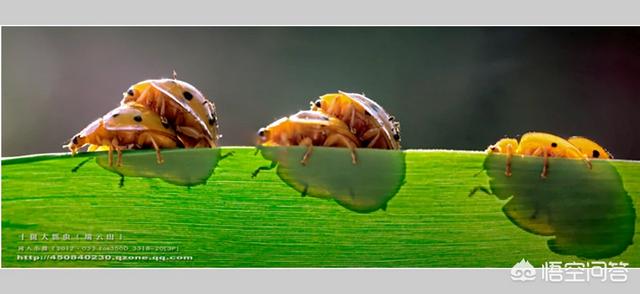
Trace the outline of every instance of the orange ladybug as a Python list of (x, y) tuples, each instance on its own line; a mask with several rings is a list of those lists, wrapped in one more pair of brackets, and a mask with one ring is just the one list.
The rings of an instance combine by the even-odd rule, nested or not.
[(142, 81), (131, 86), (123, 95), (122, 104), (134, 102), (147, 106), (153, 111), (159, 114), (163, 124), (168, 125), (176, 130), (178, 139), (185, 148), (202, 147), (216, 147), (218, 138), (222, 136), (218, 135), (218, 128), (215, 104), (209, 100), (197, 89), (189, 83), (175, 79), (175, 71), (173, 79), (154, 79)]
[(544, 163), (541, 177), (544, 178), (548, 175), (548, 157), (556, 157), (580, 159), (584, 160), (588, 167), (591, 168), (591, 163), (588, 158), (575, 146), (568, 141), (560, 137), (551, 134), (539, 132), (530, 132), (525, 134), (521, 137), (519, 143), (517, 139), (509, 138), (504, 138), (487, 148), (487, 152), (492, 153), (502, 153), (507, 155), (507, 159), (505, 175), (511, 176), (511, 159), (514, 154), (524, 156), (524, 155), (544, 157)]
[(156, 151), (157, 162), (162, 164), (163, 160), (159, 150), (162, 148), (173, 148), (177, 147), (177, 137), (175, 132), (167, 125), (162, 123), (160, 116), (143, 105), (136, 103), (128, 103), (120, 106), (90, 124), (80, 132), (71, 138), (69, 144), (62, 146), (69, 149), (73, 154), (77, 154), (77, 150), (89, 144), (91, 149), (108, 148), (109, 165), (113, 165), (113, 149), (118, 153), (117, 165), (120, 165), (122, 161), (122, 149), (133, 149), (154, 148)]
[(324, 95), (314, 102), (311, 103), (311, 110), (318, 111), (330, 116), (333, 116), (345, 122), (351, 132), (362, 142), (362, 146), (369, 148), (392, 149), (400, 149), (400, 126), (393, 116), (389, 115), (383, 108), (374, 101), (361, 94), (353, 93), (348, 93), (340, 91), (337, 93), (332, 93)]
[(352, 164), (356, 164), (357, 160), (355, 149), (360, 146), (359, 140), (350, 132), (349, 128), (343, 121), (316, 111), (301, 111), (293, 115), (279, 119), (258, 131), (259, 143), (263, 146), (307, 146), (307, 150), (300, 162), (305, 166), (311, 154), (313, 146), (344, 147), (351, 149)]

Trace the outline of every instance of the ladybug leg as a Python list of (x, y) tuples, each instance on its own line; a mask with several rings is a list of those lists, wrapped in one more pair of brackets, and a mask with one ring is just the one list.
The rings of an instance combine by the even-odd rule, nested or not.
[(549, 166), (548, 159), (549, 155), (547, 150), (542, 147), (539, 147), (533, 151), (532, 155), (535, 156), (543, 156), (543, 168), (540, 177), (544, 179), (545, 178), (547, 177), (548, 171), (548, 164)]
[(117, 159), (116, 164), (118, 167), (122, 166), (122, 148), (119, 146), (115, 146), (115, 148), (117, 152)]
[(166, 105), (164, 97), (159, 99), (160, 101), (159, 113), (161, 121), (161, 122), (163, 125), (164, 126), (168, 125), (168, 121), (166, 117), (165, 116)]
[[(209, 145), (211, 147), (215, 146), (215, 144), (211, 138), (209, 138), (202, 133), (197, 131), (195, 128), (184, 126), (176, 126), (176, 130), (177, 132), (194, 139), (205, 139), (206, 141)], [(183, 143), (184, 145), (184, 140)], [(185, 146), (187, 145), (186, 143)]]
[[(211, 148), (216, 147), (216, 143), (212, 140), (208, 138), (207, 137), (206, 141), (202, 141), (203, 142), (203, 146), (203, 147), (207, 147)], [(204, 144), (205, 142), (207, 143), (205, 144)]]
[(138, 136), (138, 143), (139, 145), (143, 145), (151, 143), (151, 144), (154, 148), (156, 152), (156, 156), (157, 162), (158, 164), (162, 164), (164, 161), (161, 155), (159, 145), (151, 134), (147, 132), (144, 132)]
[(205, 145), (205, 147), (212, 147), (216, 147), (216, 145), (212, 139), (208, 138), (206, 138), (208, 145), (208, 146)]
[(587, 157), (583, 155), (583, 157), (582, 155), (583, 160), (589, 169), (592, 169), (592, 164), (588, 157)]
[(356, 110), (353, 104), (348, 104), (348, 105), (343, 111), (341, 115), (345, 118), (345, 122), (347, 122), (346, 120), (348, 117), (348, 123), (349, 129), (351, 133), (356, 134), (356, 131), (353, 125), (354, 125), (355, 121), (355, 116)]
[(586, 164), (589, 169), (592, 169), (592, 165), (591, 161), (587, 158), (585, 156), (584, 160)]
[(212, 147), (214, 146), (209, 144), (211, 143), (207, 140), (203, 138), (202, 138), (195, 143), (190, 145), (189, 148), (201, 148)]
[(356, 131), (354, 127), (355, 119), (355, 115), (356, 111), (355, 107), (351, 104), (350, 103), (351, 114), (351, 118), (349, 126), (352, 133), (355, 134), (356, 134)]
[(312, 139), (310, 137), (306, 137), (300, 141), (299, 144), (301, 146), (307, 146), (307, 149), (300, 163), (303, 165), (306, 165), (308, 161), (309, 157), (312, 153), (313, 149)]
[(113, 166), (113, 145), (109, 144), (108, 155), (108, 164), (110, 167)]
[(357, 158), (355, 150), (357, 146), (345, 136), (337, 133), (328, 136), (323, 145), (324, 146), (337, 146), (346, 147), (350, 149), (351, 153), (352, 162), (354, 165), (357, 164)]
[(360, 139), (363, 140), (370, 140), (376, 136), (379, 128), (372, 128), (363, 133)]
[(380, 129), (378, 129), (378, 131), (376, 135), (373, 139), (368, 145), (369, 148), (372, 148), (380, 137)]
[(194, 147), (194, 148), (198, 148), (209, 147), (208, 144), (208, 142), (204, 140), (200, 140)]
[(157, 162), (158, 164), (162, 164), (164, 161), (161, 155), (159, 146), (158, 145), (154, 139), (152, 135), (148, 135), (148, 137), (154, 148), (156, 152)]
[(379, 138), (381, 133), (381, 129), (379, 128), (372, 128), (374, 129), (370, 129), (365, 132), (362, 137), (362, 140), (366, 141), (367, 140), (371, 140), (367, 146), (367, 148), (372, 148), (375, 144)]
[(192, 147), (188, 140), (187, 140), (182, 136), (178, 135), (176, 136), (178, 140), (182, 145), (182, 147), (187, 148), (192, 148)]
[(204, 137), (202, 133), (197, 131), (196, 129), (192, 127), (182, 126), (176, 126), (176, 131), (183, 134), (187, 136), (195, 139), (199, 139)]
[(115, 149), (117, 154), (117, 157), (116, 166), (120, 167), (122, 164), (122, 153), (121, 149), (119, 145), (119, 141), (118, 141), (117, 137), (114, 137), (111, 142), (111, 148), (109, 149)]
[(545, 149), (544, 156), (543, 154), (544, 158), (543, 169), (541, 174), (541, 178), (546, 178), (548, 173), (549, 159), (549, 155), (547, 151)]
[(513, 147), (511, 144), (507, 144), (505, 152), (506, 152), (507, 159), (506, 160), (506, 165), (505, 174), (508, 178), (509, 177), (512, 175), (512, 160), (513, 154), (514, 152)]

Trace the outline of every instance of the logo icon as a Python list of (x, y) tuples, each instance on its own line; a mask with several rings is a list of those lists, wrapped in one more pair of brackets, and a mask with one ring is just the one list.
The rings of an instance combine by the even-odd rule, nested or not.
[(528, 281), (535, 280), (536, 276), (536, 270), (528, 261), (523, 258), (522, 260), (514, 265), (511, 270), (511, 279), (515, 281), (521, 281), (523, 282)]

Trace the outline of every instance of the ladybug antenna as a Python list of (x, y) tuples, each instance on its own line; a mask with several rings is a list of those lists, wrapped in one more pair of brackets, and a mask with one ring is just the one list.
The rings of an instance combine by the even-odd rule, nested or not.
[(175, 81), (177, 77), (177, 74), (175, 70), (175, 68), (172, 72), (172, 76)]

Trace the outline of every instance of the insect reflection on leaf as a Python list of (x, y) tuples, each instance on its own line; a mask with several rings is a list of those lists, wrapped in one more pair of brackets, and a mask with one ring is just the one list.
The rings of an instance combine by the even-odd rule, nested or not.
[(154, 159), (155, 153), (144, 151), (124, 152), (125, 159), (122, 166), (109, 166), (106, 155), (100, 155), (96, 157), (97, 163), (104, 168), (117, 174), (127, 177), (137, 177), (158, 178), (172, 184), (184, 186), (191, 186), (205, 184), (220, 160), (232, 154), (221, 155), (220, 148), (196, 148), (192, 149), (174, 149), (162, 151), (165, 159), (164, 164), (157, 164)]
[(523, 230), (538, 235), (555, 237), (547, 241), (549, 249), (558, 254), (598, 259), (616, 256), (625, 251), (632, 242), (635, 229), (636, 212), (630, 197), (622, 185), (622, 180), (615, 167), (607, 160), (593, 160), (593, 169), (586, 168), (582, 160), (558, 158), (549, 158), (554, 167), (545, 179), (538, 177), (543, 158), (538, 157), (518, 156), (512, 158), (512, 174), (509, 178), (504, 172), (506, 156), (498, 154), (491, 154), (484, 160), (484, 167), (490, 179), (488, 187), (477, 187), (472, 190), (470, 196), (479, 191), (494, 195), (501, 200), (508, 200), (502, 210), (509, 220)]
[(271, 166), (259, 167), (252, 175), (257, 176), (259, 172), (277, 167), (277, 174), (283, 181), (296, 190), (303, 196), (309, 196), (324, 199), (332, 199), (342, 206), (355, 212), (366, 213), (381, 209), (386, 210), (387, 204), (396, 194), (404, 183), (405, 173), (405, 167), (404, 152), (392, 150), (358, 149), (358, 163), (354, 165), (350, 159), (350, 151), (346, 148), (339, 148), (317, 147), (306, 166), (299, 163), (305, 151), (305, 147), (259, 147), (263, 157), (274, 162)]

